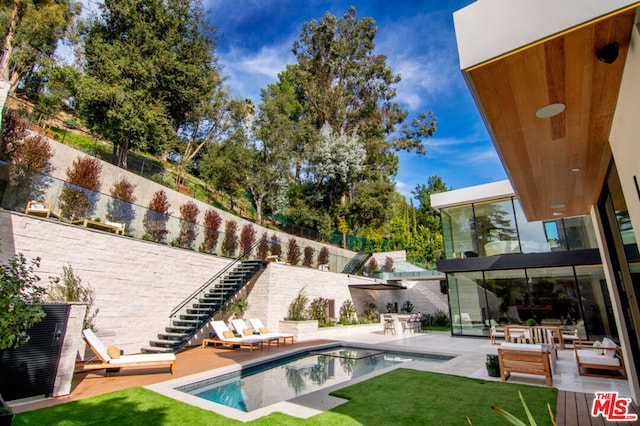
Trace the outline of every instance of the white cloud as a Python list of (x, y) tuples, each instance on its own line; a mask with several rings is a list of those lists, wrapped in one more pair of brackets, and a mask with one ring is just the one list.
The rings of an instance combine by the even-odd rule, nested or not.
[(419, 14), (406, 18), (380, 23), (376, 50), (388, 56), (388, 63), (396, 73), (400, 74), (402, 79), (397, 88), (397, 101), (411, 109), (414, 109), (453, 97), (456, 91), (462, 88), (460, 71), (458, 65), (453, 32), (444, 22), (445, 15), (434, 13), (432, 14)]
[(219, 61), (223, 67), (223, 74), (228, 77), (227, 83), (236, 91), (258, 103), (259, 99), (260, 89), (265, 87), (269, 84), (277, 81), (278, 74), (286, 69), (286, 65), (295, 61), (291, 48), (292, 41), (276, 45), (264, 46), (256, 52), (250, 52), (233, 46), (229, 52), (219, 56)]
[(415, 187), (416, 186), (412, 186), (401, 180), (396, 180), (396, 191), (402, 195), (408, 200), (414, 196), (410, 193)]

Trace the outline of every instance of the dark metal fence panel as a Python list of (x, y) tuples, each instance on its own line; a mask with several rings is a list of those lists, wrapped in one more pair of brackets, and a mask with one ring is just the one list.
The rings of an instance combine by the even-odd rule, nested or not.
[(47, 304), (43, 306), (46, 313), (45, 318), (29, 330), (30, 341), (17, 349), (0, 351), (0, 392), (6, 401), (42, 395), (48, 396), (52, 393), (62, 348), (62, 342), (66, 332), (69, 310), (70, 306), (66, 304)]

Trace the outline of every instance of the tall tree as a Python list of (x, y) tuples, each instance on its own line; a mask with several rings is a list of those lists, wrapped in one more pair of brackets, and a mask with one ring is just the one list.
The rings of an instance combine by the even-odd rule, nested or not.
[(169, 141), (175, 140), (176, 132), (189, 121), (193, 111), (211, 99), (215, 90), (222, 82), (214, 53), (216, 40), (215, 29), (207, 25), (200, 0), (105, 0), (97, 17), (90, 19), (82, 32), (83, 36), (85, 81), (81, 84), (79, 109), (88, 124), (97, 132), (114, 143), (114, 150), (120, 166), (126, 166), (126, 155), (129, 149), (134, 147), (154, 153), (162, 153)]
[(70, 0), (18, 0), (0, 2), (0, 32), (4, 37), (3, 49), (4, 53), (0, 61), (0, 79), (9, 81), (14, 91), (17, 82), (35, 69), (37, 64), (41, 64), (44, 60), (52, 58), (58, 42), (64, 37), (68, 28), (80, 10), (81, 3)]
[[(405, 123), (408, 114), (393, 100), (396, 95), (395, 86), (400, 80), (400, 76), (393, 73), (384, 55), (374, 53), (377, 28), (372, 18), (357, 18), (355, 8), (351, 7), (341, 19), (327, 12), (322, 19), (304, 23), (299, 39), (294, 42), (293, 50), (298, 62), (281, 74), (277, 89), (284, 89), (273, 94), (283, 95), (290, 105), (299, 105), (299, 110), (288, 119), (299, 124), (303, 122), (308, 130), (303, 134), (290, 137), (305, 148), (294, 152), (301, 155), (310, 172), (301, 176), (304, 181), (298, 182), (309, 210), (329, 210), (333, 218), (350, 211), (358, 213), (349, 219), (351, 229), (357, 229), (363, 226), (379, 226), (390, 218), (381, 212), (389, 206), (385, 204), (394, 189), (394, 179), (398, 165), (397, 149), (426, 154), (423, 141), (435, 132), (436, 120), (432, 113), (420, 113), (414, 120)], [(315, 173), (319, 168), (316, 145), (322, 139), (321, 130), (326, 124), (337, 134), (357, 138), (365, 153), (361, 171), (352, 175), (348, 190), (337, 180), (329, 182), (325, 175)], [(277, 129), (289, 130), (290, 126), (282, 126)], [(282, 120), (287, 114), (280, 114)]]
[(2, 0), (0, 4), (0, 33), (3, 37), (3, 54), (0, 60), (0, 115), (3, 110), (7, 95), (15, 91), (17, 84), (30, 73), (34, 73), (39, 65), (52, 57), (58, 42), (64, 37), (75, 16), (79, 13), (81, 7), (80, 3), (70, 0)]
[(431, 207), (431, 203), (430, 196), (435, 193), (445, 192), (450, 190), (453, 188), (448, 187), (441, 177), (436, 175), (433, 175), (428, 178), (427, 184), (418, 184), (412, 193), (417, 201), (419, 201), (420, 205), (417, 212), (417, 222), (424, 226), (428, 227), (433, 233), (440, 233), (440, 216), (438, 212)]

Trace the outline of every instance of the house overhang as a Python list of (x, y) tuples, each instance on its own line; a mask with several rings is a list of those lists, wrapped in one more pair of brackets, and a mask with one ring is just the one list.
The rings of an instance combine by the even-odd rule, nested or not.
[(350, 290), (351, 289), (376, 290), (406, 290), (407, 287), (400, 285), (396, 284), (376, 283), (369, 283), (367, 284), (353, 284), (349, 285)]
[[(615, 110), (631, 34), (640, 2), (620, 1), (598, 2), (590, 0), (576, 2), (558, 2), (554, 0), (519, 1), (480, 0), (454, 14), (462, 71), (509, 178), (527, 216), (530, 221), (588, 214), (598, 199), (611, 157), (608, 139)], [(614, 43), (618, 45), (618, 58), (610, 64), (597, 59), (597, 51)], [(564, 104), (564, 110), (553, 117), (539, 118), (541, 108), (553, 104)], [(505, 9), (501, 15), (496, 8)]]

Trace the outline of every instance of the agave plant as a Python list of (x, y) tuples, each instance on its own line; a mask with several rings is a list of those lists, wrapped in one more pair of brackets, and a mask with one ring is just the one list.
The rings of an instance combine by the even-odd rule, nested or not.
[[(529, 422), (528, 424), (514, 416), (514, 415), (498, 407), (492, 406), (492, 410), (503, 417), (512, 424), (518, 426), (538, 426), (534, 419), (520, 391), (518, 393), (526, 414)], [(558, 426), (550, 406), (548, 403), (547, 406), (551, 419), (552, 424), (555, 426)]]

